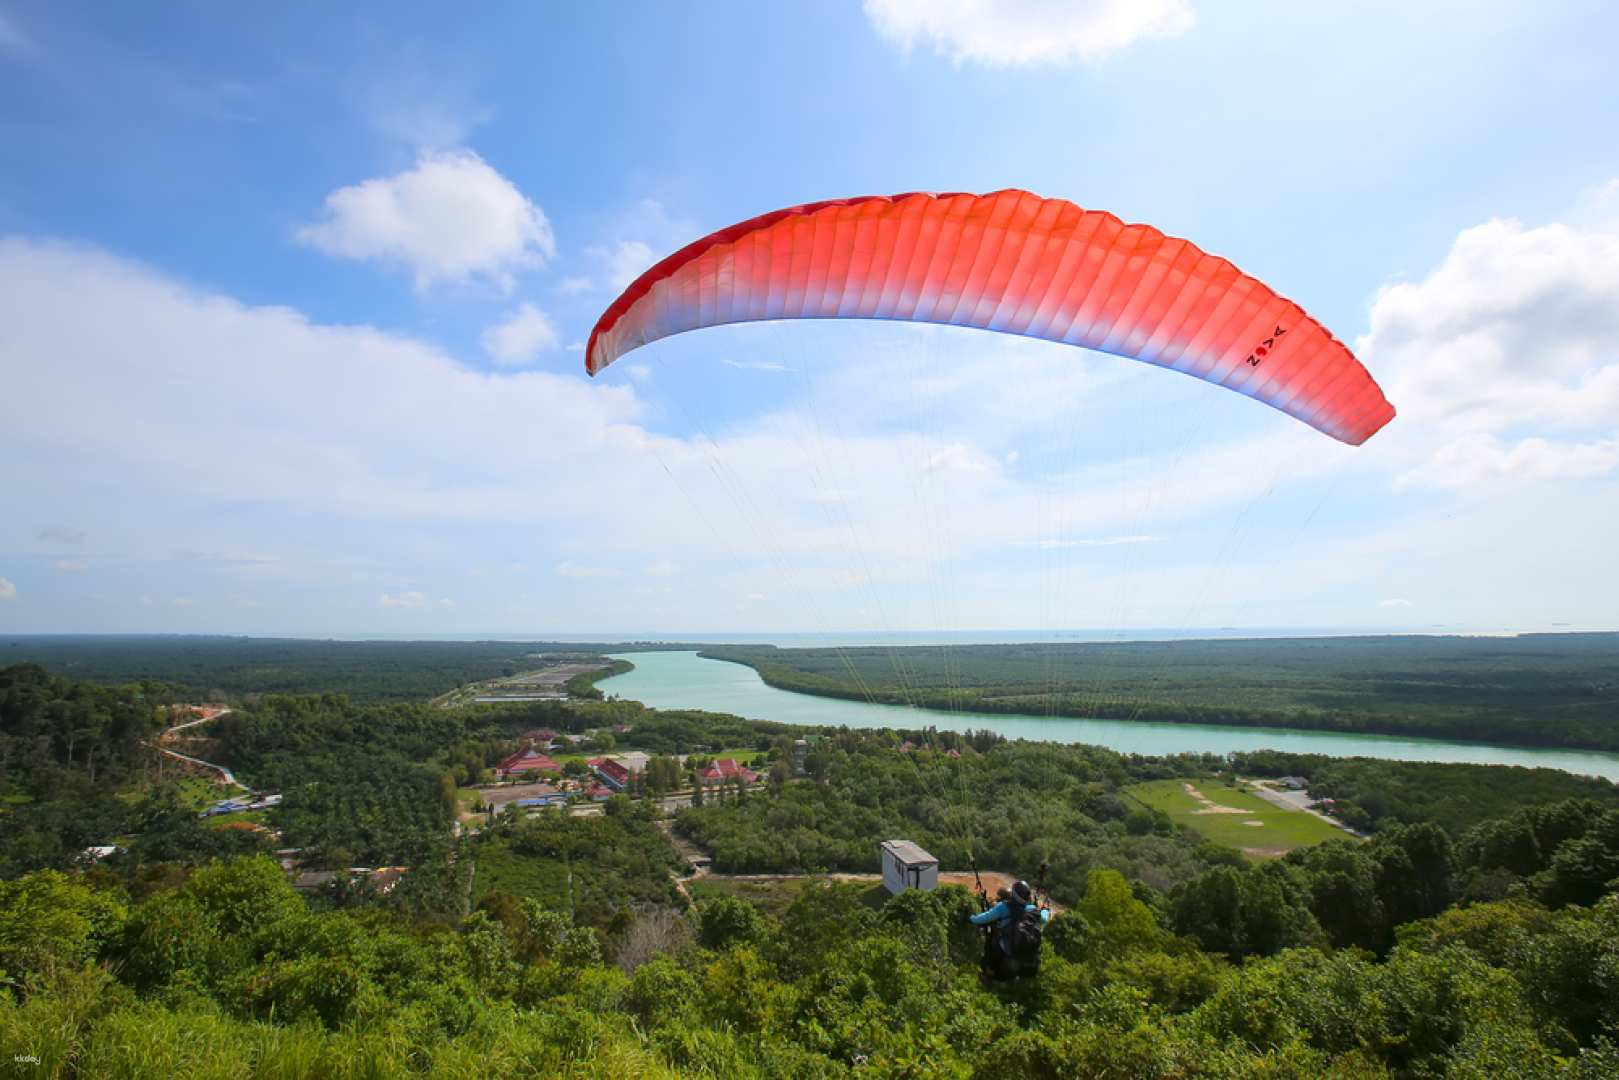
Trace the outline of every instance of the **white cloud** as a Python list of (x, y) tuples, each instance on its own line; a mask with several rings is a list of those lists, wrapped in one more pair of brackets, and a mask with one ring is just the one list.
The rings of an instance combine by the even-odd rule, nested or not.
[(1371, 309), (1369, 332), (1358, 340), (1358, 353), (1383, 380), (1402, 417), (1390, 430), (1389, 447), (1414, 459), (1398, 473), (1399, 485), (1475, 488), (1510, 479), (1546, 480), (1600, 476), (1615, 468), (1615, 425), (1619, 406), (1619, 231), (1554, 224), (1530, 229), (1518, 221), (1497, 219), (1461, 232), (1443, 262), (1422, 280), (1394, 285), (1381, 292)]
[(772, 361), (743, 361), (727, 358), (722, 362), (736, 369), (781, 373), (787, 373), (794, 370), (787, 365)]
[[(155, 599), (117, 628), (342, 632), (430, 611), (436, 627), (533, 631), (1042, 626), (1041, 605), (1114, 626), (1123, 597), (1134, 625), (1274, 624), (1285, 598), (1327, 596), (1321, 610), (1363, 612), (1380, 596), (1421, 595), (1423, 615), (1466, 624), (1470, 615), (1558, 607), (1557, 618), (1599, 621), (1590, 611), (1614, 577), (1604, 553), (1619, 542), (1606, 493), (1587, 483), (1578, 501), (1546, 485), (1436, 522), (1431, 500), (1389, 500), (1386, 483), (1462, 432), (1379, 456), (1384, 435), (1359, 451), (1228, 395), (1237, 434), (1179, 437), (1189, 411), (1166, 410), (1219, 392), (1142, 366), (993, 336), (840, 327), (824, 363), (799, 380), (767, 380), (784, 394), (780, 413), (703, 415), (704, 435), (669, 436), (646, 427), (679, 388), (524, 371), (498, 377), (470, 369), (434, 346), (367, 328), (314, 325), (288, 309), (247, 306), (98, 252), (0, 239), (0, 460), (29, 460), (28, 482), (9, 495), (0, 548), (25, 551), (39, 524), (63, 520), (62, 506), (94, 506), (97, 550), (118, 552), (117, 575), (133, 564), (127, 554), (144, 542), (173, 563), (173, 535), (151, 540), (150, 520), (188, 522), (186, 542), (208, 552), (255, 552), (259, 545), (302, 568), (311, 587), (289, 604), (282, 595), (248, 627), (225, 597), (203, 591), (230, 567), (182, 560), (192, 580), (174, 588), (200, 600), (183, 614)], [(1336, 487), (1310, 543), (1310, 561), (1286, 556), (1297, 520), (1266, 515), (1267, 496), (1323, 492), (1328, 479), (1362, 499), (1371, 483), (1382, 494), (1364, 526), (1328, 521), (1346, 502)], [(537, 598), (517, 597), (476, 570), (525, 558), (552, 582)], [(650, 569), (667, 560), (692, 599), (661, 615), (633, 590), (661, 586)], [(1095, 558), (1030, 558), (1013, 550), (1021, 543), (1098, 548)], [(1491, 561), (1523, 571), (1470, 610)], [(1425, 504), (1419, 521), (1389, 522), (1388, 503)], [(1554, 551), (1541, 579), (1514, 552)], [(1333, 625), (1298, 600), (1293, 625)], [(1568, 445), (1600, 445), (1612, 433), (1564, 435)], [(429, 582), (458, 602), (398, 590)], [(735, 605), (753, 594), (769, 595), (745, 620)], [(31, 586), (27, 612), (44, 610), (44, 594)], [(123, 596), (162, 586), (126, 579)], [(302, 625), (265, 622), (296, 608)], [(1498, 436), (1508, 452), (1529, 433)]]
[(509, 315), (505, 321), (487, 328), (482, 334), (481, 343), (486, 353), (499, 365), (510, 367), (525, 365), (532, 362), (543, 352), (556, 349), (561, 341), (550, 318), (532, 304), (524, 303)]
[(653, 370), (649, 365), (638, 363), (626, 364), (625, 373), (632, 381), (643, 384), (652, 380), (654, 376)]
[(626, 287), (657, 261), (650, 245), (638, 240), (621, 240), (609, 247), (597, 246), (587, 248), (585, 253), (600, 264), (608, 284), (615, 290), (621, 290)]
[(676, 568), (673, 562), (667, 559), (660, 559), (648, 565), (645, 570), (646, 576), (659, 577), (670, 577), (676, 573)]
[(455, 602), (453, 599), (445, 597), (439, 599), (438, 603), (441, 608), (451, 608), (455, 607)]
[(1396, 487), (1430, 486), (1459, 489), (1475, 488), (1494, 481), (1545, 481), (1601, 477), (1619, 467), (1619, 437), (1584, 443), (1554, 442), (1532, 436), (1507, 445), (1491, 433), (1474, 433), (1445, 444), (1429, 460), (1397, 477)]
[(554, 567), (555, 574), (561, 577), (576, 579), (603, 578), (617, 577), (621, 575), (620, 571), (611, 568), (582, 564), (569, 560), (563, 560)]
[(1396, 609), (1411, 608), (1413, 605), (1411, 601), (1404, 598), (1397, 597), (1387, 599), (1380, 601), (1378, 607), (1386, 609)]
[(1075, 59), (1093, 61), (1145, 38), (1176, 35), (1189, 29), (1196, 19), (1187, 0), (865, 0), (865, 13), (880, 35), (908, 51), (920, 39), (930, 40), (939, 53), (957, 62), (972, 61), (994, 66), (1063, 62)]
[(54, 569), (61, 573), (78, 574), (86, 572), (89, 566), (84, 562), (67, 560), (59, 560), (54, 563)]
[(17, 598), (18, 592), (16, 586), (6, 578), (0, 577), (0, 602), (6, 602), (13, 601)]
[(335, 190), (325, 201), (325, 220), (297, 230), (297, 239), (331, 256), (404, 265), (413, 272), (418, 290), (440, 281), (456, 283), (482, 278), (507, 291), (516, 272), (539, 265), (556, 254), (552, 230), (544, 212), (473, 151), (459, 150), (425, 152), (412, 168), (389, 177), (375, 178)]
[(557, 286), (557, 291), (564, 295), (578, 295), (589, 291), (594, 287), (592, 279), (588, 276), (578, 275), (563, 278)]
[[(69, 497), (48, 498), (47, 477), (89, 504), (91, 475), (130, 489), (137, 486), (168, 510), (218, 500), (354, 518), (453, 520), (556, 517), (587, 494), (593, 481), (576, 468), (581, 449), (631, 454), (646, 436), (628, 425), (643, 410), (628, 388), (588, 383), (580, 377), (531, 372), (499, 377), (472, 371), (432, 346), (365, 328), (316, 326), (286, 308), (249, 308), (221, 296), (192, 292), (140, 266), (101, 254), (54, 245), (0, 240), (0, 324), (7, 327), (8, 347), (0, 351), (0, 375), (12, 388), (0, 429), (0, 458), (37, 462), (42, 495), (27, 511), (42, 520)], [(534, 476), (548, 476), (554, 501), (534, 499)], [(176, 379), (189, 387), (185, 402), (171, 398)], [(69, 431), (55, 419), (78, 415), (84, 424)], [(129, 538), (109, 535), (105, 542), (115, 551)], [(76, 457), (99, 462), (93, 470), (71, 464)]]

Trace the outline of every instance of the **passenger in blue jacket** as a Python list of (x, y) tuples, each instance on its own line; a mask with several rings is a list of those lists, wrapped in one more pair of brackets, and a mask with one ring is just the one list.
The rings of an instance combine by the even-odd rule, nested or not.
[[(1025, 914), (1034, 904), (1032, 892), (1026, 882), (1019, 880), (1009, 888), (1004, 886), (997, 891), (997, 903), (985, 911), (969, 917), (974, 926), (991, 926), (992, 932), (986, 944), (983, 965), (991, 973), (1016, 974), (1021, 958), (1016, 955), (1019, 936), (1009, 932), (1025, 919)], [(1050, 918), (1050, 908), (1040, 907), (1037, 912), (1036, 926), (1043, 928)], [(1032, 938), (1033, 949), (1038, 950), (1039, 935), (1037, 931), (1024, 937)]]

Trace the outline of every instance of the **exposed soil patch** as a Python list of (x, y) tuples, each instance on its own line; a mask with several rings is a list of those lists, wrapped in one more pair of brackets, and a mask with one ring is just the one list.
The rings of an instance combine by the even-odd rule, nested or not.
[(1201, 804), (1202, 808), (1191, 812), (1195, 815), (1220, 814), (1247, 814), (1251, 811), (1219, 804), (1203, 794), (1192, 784), (1188, 782), (1183, 784), (1183, 788), (1186, 794)]

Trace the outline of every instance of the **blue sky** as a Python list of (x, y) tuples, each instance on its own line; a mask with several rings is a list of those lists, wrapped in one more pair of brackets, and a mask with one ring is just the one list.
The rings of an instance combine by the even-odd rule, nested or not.
[[(280, 5), (255, 13), (199, 3), (143, 7), (0, 2), (0, 476), (0, 632), (565, 633), (1304, 626), (1403, 630), (1613, 628), (1619, 591), (1619, 82), (1610, 57), (1619, 15), (1598, 4), (1327, 5), (879, 0), (801, 5), (507, 5), (454, 16), (430, 5)], [(1402, 412), (1385, 432), (1353, 451), (1241, 397), (1112, 357), (970, 331), (877, 324), (765, 324), (714, 329), (653, 344), (588, 381), (578, 349), (598, 314), (640, 269), (702, 233), (783, 205), (853, 194), (1010, 187), (1066, 198), (1191, 238), (1294, 297), (1356, 349)]]

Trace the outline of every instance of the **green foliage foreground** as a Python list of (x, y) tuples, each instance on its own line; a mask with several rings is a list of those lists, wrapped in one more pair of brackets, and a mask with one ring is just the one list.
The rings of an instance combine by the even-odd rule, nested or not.
[(962, 923), (973, 899), (960, 889), (905, 893), (873, 911), (851, 885), (806, 888), (777, 921), (734, 898), (720, 897), (677, 920), (697, 934), (665, 934), (663, 948), (637, 953), (532, 901), (492, 906), (454, 924), (416, 923), (382, 910), (311, 911), (265, 858), (205, 866), (182, 884), (131, 905), (120, 889), (46, 870), (0, 885), (0, 1031), (12, 1075), (63, 1077), (720, 1076), (1164, 1077), (1601, 1077), (1619, 1065), (1619, 896), (1554, 912), (1527, 902), (1486, 903), (1406, 925), (1386, 960), (1353, 950), (1298, 948), (1236, 966), (1168, 933), (1116, 872), (1093, 871), (1082, 903), (1053, 922), (1042, 976), (1013, 986), (982, 987), (975, 974), (976, 934)]

